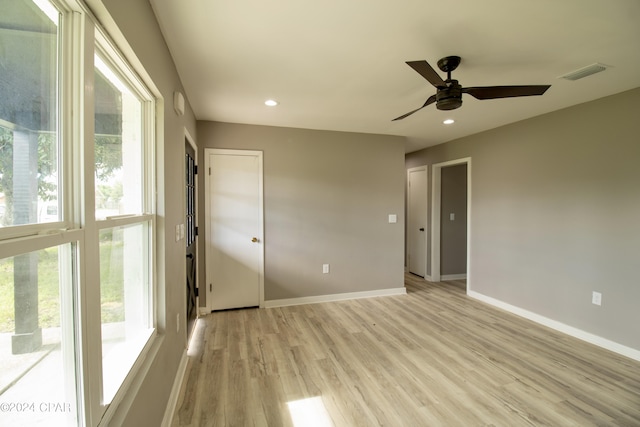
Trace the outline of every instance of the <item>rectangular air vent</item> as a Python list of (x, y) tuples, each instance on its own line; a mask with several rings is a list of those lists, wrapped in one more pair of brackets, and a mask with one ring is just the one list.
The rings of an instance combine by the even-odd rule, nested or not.
[(595, 63), (579, 69), (561, 76), (559, 77), (564, 79), (573, 81), (578, 80), (605, 70), (607, 67), (605, 64)]

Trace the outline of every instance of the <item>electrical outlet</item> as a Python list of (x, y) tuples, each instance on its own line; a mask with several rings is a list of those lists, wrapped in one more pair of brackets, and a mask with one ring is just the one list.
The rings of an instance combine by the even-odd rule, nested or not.
[(598, 292), (594, 291), (592, 293), (592, 304), (596, 305), (601, 306), (602, 302), (602, 294)]
[(328, 274), (330, 270), (330, 268), (329, 264), (323, 264), (323, 266), (322, 270), (323, 274)]

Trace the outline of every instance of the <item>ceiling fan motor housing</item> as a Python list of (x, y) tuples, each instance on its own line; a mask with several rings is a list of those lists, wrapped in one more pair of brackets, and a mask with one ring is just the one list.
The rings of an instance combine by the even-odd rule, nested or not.
[(442, 110), (451, 110), (459, 108), (462, 104), (462, 88), (457, 80), (447, 80), (446, 82), (448, 86), (445, 88), (438, 88), (436, 95), (436, 105), (437, 109)]

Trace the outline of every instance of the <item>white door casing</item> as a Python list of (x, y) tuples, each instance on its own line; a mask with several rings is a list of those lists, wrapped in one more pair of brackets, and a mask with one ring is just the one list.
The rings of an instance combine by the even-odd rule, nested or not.
[(206, 190), (207, 226), (207, 305), (213, 310), (258, 306), (264, 306), (264, 269), (262, 155), (262, 151), (207, 149), (205, 157), (207, 161), (206, 167), (208, 175), (206, 181), (208, 185)]
[(471, 218), (472, 184), (471, 157), (454, 160), (435, 164), (432, 165), (432, 183), (431, 246), (431, 280), (435, 282), (441, 281), (440, 263), (441, 225), (441, 171), (444, 167), (462, 164), (467, 164), (467, 240), (466, 244), (467, 258), (467, 265), (466, 269), (467, 275), (466, 281), (467, 293), (471, 291), (472, 280), (471, 269)]
[(427, 205), (428, 175), (426, 165), (421, 167), (411, 168), (407, 170), (407, 194), (408, 201), (407, 242), (408, 268), (409, 272), (422, 277), (426, 277), (427, 271), (427, 256), (426, 252), (427, 240)]

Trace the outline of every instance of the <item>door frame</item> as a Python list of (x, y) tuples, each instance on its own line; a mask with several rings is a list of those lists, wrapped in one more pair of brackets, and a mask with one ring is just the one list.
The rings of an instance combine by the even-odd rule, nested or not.
[(259, 212), (259, 223), (258, 238), (260, 242), (259, 268), (259, 307), (264, 309), (264, 255), (265, 251), (264, 232), (264, 186), (263, 151), (251, 150), (225, 149), (213, 148), (205, 148), (205, 176), (205, 223), (206, 229), (205, 238), (206, 258), (207, 260), (205, 268), (206, 284), (206, 309), (208, 313), (212, 312), (213, 307), (212, 300), (212, 289), (213, 273), (211, 270), (211, 262), (209, 258), (213, 252), (211, 245), (210, 226), (211, 221), (210, 202), (211, 204), (210, 185), (211, 166), (210, 155), (236, 155), (257, 156), (258, 160)]
[(409, 260), (411, 255), (410, 250), (411, 247), (410, 242), (410, 237), (408, 227), (412, 220), (411, 203), (410, 178), (412, 172), (416, 172), (424, 170), (425, 174), (427, 194), (424, 195), (425, 209), (425, 215), (424, 219), (425, 229), (424, 235), (425, 255), (425, 274), (424, 278), (428, 280), (428, 262), (429, 257), (428, 236), (430, 232), (429, 229), (428, 214), (429, 200), (428, 195), (429, 181), (428, 168), (427, 164), (422, 166), (414, 167), (407, 169), (407, 226), (407, 261), (406, 259), (407, 267), (407, 271), (409, 271), (410, 264)]
[[(194, 151), (194, 164), (198, 166), (198, 147), (196, 142), (186, 127), (184, 129), (184, 139), (182, 159), (183, 170), (182, 175), (183, 183), (182, 188), (185, 192), (186, 184), (186, 166), (184, 160), (186, 153), (185, 144), (188, 143)], [(200, 305), (199, 292), (199, 238), (196, 238), (194, 252), (195, 250), (194, 260), (196, 267), (195, 282), (196, 304), (196, 323), (198, 316), (202, 314)], [(196, 174), (194, 183), (195, 187), (195, 217), (196, 227), (199, 227), (198, 202), (198, 175)], [(180, 241), (185, 241), (184, 232), (186, 227), (186, 223), (180, 222)], [(184, 202), (186, 199), (186, 193), (183, 193), (183, 208), (182, 219), (186, 218), (186, 205)], [(187, 330), (188, 319), (185, 316), (184, 323), (184, 328)], [(183, 250), (184, 252), (183, 261), (186, 257), (186, 247), (183, 243)], [(183, 277), (186, 277), (186, 262), (183, 266), (185, 269)], [(186, 295), (183, 307), (187, 307)], [(187, 342), (191, 338), (187, 335)]]
[(471, 157), (467, 157), (439, 163), (432, 165), (432, 202), (431, 225), (431, 280), (435, 282), (441, 281), (440, 267), (441, 225), (441, 169), (447, 167), (462, 164), (467, 164), (467, 234), (466, 239), (467, 269), (466, 292), (469, 293), (471, 289), (471, 214), (472, 188)]

